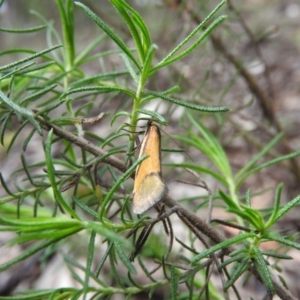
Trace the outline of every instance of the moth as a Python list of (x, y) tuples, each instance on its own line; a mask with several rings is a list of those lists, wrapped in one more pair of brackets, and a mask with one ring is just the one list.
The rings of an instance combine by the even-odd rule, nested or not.
[(139, 158), (145, 155), (148, 156), (136, 169), (136, 174), (134, 183), (132, 208), (135, 214), (141, 214), (143, 213), (152, 207), (163, 198), (168, 191), (166, 184), (162, 181), (161, 162), (161, 136), (159, 127), (154, 121), (150, 120), (147, 125), (147, 129), (140, 149)]

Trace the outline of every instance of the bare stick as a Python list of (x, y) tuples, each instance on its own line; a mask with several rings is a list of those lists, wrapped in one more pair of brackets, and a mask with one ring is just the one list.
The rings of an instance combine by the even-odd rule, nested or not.
[[(218, 233), (214, 228), (198, 217), (193, 213), (178, 204), (177, 202), (167, 195), (163, 198), (163, 202), (169, 207), (172, 208), (177, 206), (176, 210), (179, 217), (184, 223), (187, 219), (197, 229), (216, 243), (220, 243), (226, 239)], [(67, 140), (96, 156), (102, 156), (107, 155), (107, 152), (95, 146), (85, 139), (81, 137), (78, 137), (52, 124), (45, 120), (40, 116), (35, 117), (41, 124), (44, 129), (48, 131), (52, 129), (55, 135)], [(272, 273), (272, 280), (275, 290), (277, 294), (281, 299), (290, 300), (297, 300), (293, 295), (278, 282)], [(114, 156), (112, 154), (111, 156), (104, 158), (103, 162), (109, 164), (122, 172), (126, 172), (127, 168), (123, 162)], [(261, 278), (260, 278), (255, 269), (250, 267), (249, 270), (262, 282)], [(231, 246), (226, 248), (225, 252), (228, 253), (236, 249)], [(134, 172), (129, 176), (134, 178)], [(224, 254), (224, 251), (221, 253)]]

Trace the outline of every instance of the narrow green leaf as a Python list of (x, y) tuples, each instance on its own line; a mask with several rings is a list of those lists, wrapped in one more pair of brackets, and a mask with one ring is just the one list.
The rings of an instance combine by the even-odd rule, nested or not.
[(70, 117), (60, 117), (56, 118), (53, 118), (51, 119), (51, 123), (56, 125), (59, 126), (69, 125), (82, 124), (82, 118)]
[(243, 273), (247, 270), (251, 263), (249, 257), (245, 257), (240, 263), (237, 263), (238, 265), (234, 272), (231, 276), (230, 280), (225, 283), (224, 288), (225, 291), (234, 284), (237, 279), (242, 276)]
[(0, 271), (3, 271), (8, 269), (17, 263), (24, 260), (29, 257), (43, 249), (47, 248), (47, 247), (56, 243), (65, 237), (61, 237), (59, 238), (50, 239), (44, 242), (36, 244), (35, 245), (30, 247), (23, 251), (20, 255), (13, 259), (8, 262), (4, 263), (5, 264), (0, 265)]
[(130, 273), (128, 271), (128, 279), (129, 281), (132, 285), (133, 286), (141, 290), (143, 289), (143, 286), (139, 285), (138, 283), (134, 281)]
[[(58, 107), (62, 104), (66, 102), (63, 100), (59, 100), (61, 101), (52, 101), (51, 105), (48, 106), (44, 108), (37, 110), (36, 111), (36, 116), (42, 115), (46, 114), (45, 115), (51, 111)], [(39, 121), (41, 120), (37, 118)]]
[(248, 207), (251, 207), (251, 189), (248, 189), (246, 195), (246, 202)]
[(157, 112), (144, 109), (137, 109), (137, 112), (141, 114), (145, 114), (151, 116), (153, 119), (158, 121), (158, 123), (159, 123), (166, 126), (168, 125), (167, 121), (158, 113)]
[(115, 134), (106, 139), (104, 143), (101, 146), (102, 150), (107, 144), (110, 144), (114, 139), (118, 139), (118, 138), (123, 136), (127, 136), (130, 134), (128, 133), (118, 133), (116, 134)]
[[(160, 93), (164, 95), (168, 95), (176, 93), (181, 91), (181, 90), (180, 86), (172, 86), (174, 87), (169, 88), (171, 89), (165, 90), (161, 92)], [(151, 95), (144, 97), (141, 101), (141, 103), (145, 103), (157, 98), (155, 95)]]
[[(53, 291), (52, 289), (50, 290), (36, 291), (30, 290), (30, 293), (22, 295), (23, 294), (19, 294), (15, 296), (4, 296), (5, 298), (5, 300), (40, 300), (47, 299), (52, 300), (51, 295), (51, 294), (55, 293), (54, 294), (62, 295), (67, 298), (64, 299), (69, 299), (68, 295), (72, 294), (77, 290), (74, 288), (61, 288)], [(56, 298), (55, 298), (55, 299), (59, 300)], [(1, 6), (1, 2), (0, 4)]]
[(156, 290), (159, 285), (158, 283), (157, 285), (153, 285), (149, 291), (148, 295), (148, 299), (154, 299), (154, 297), (153, 297)]
[(219, 170), (222, 175), (226, 181), (226, 185), (229, 186), (233, 184), (232, 173), (231, 167), (226, 154), (223, 148), (217, 139), (212, 133), (212, 132), (205, 127), (200, 121), (195, 119), (189, 112), (186, 112), (187, 117), (188, 117), (192, 124), (192, 127), (199, 131), (200, 135), (194, 132), (190, 129), (188, 129), (189, 136), (197, 148), (209, 158)]
[(171, 299), (173, 300), (177, 300), (178, 288), (178, 281), (175, 271), (175, 267), (173, 266), (171, 266), (171, 275), (170, 273), (171, 277)]
[(185, 107), (198, 111), (207, 112), (211, 112), (215, 113), (220, 112), (226, 112), (230, 110), (226, 107), (211, 107), (201, 106), (187, 102), (181, 101), (174, 98), (169, 97), (164, 95), (165, 94), (149, 91), (145, 91), (142, 93), (146, 96), (151, 96), (165, 100), (177, 105)]
[(279, 259), (287, 259), (289, 260), (294, 258), (288, 255), (277, 253), (276, 253), (272, 251), (261, 251), (261, 254), (265, 256), (273, 257)]
[(300, 155), (300, 151), (297, 151), (290, 154), (282, 156), (264, 163), (257, 167), (244, 174), (245, 175), (241, 176), (236, 185), (236, 190), (238, 190), (240, 186), (245, 180), (247, 178), (251, 175), (256, 173), (264, 169), (273, 165), (275, 165), (282, 161), (297, 157), (298, 156)]
[(118, 242), (114, 242), (114, 248), (115, 248), (117, 252), (119, 257), (125, 266), (131, 274), (137, 274), (137, 272), (136, 270), (129, 259), (127, 253), (126, 255), (122, 247)]
[(8, 106), (13, 110), (15, 114), (23, 117), (29, 120), (36, 129), (38, 133), (42, 136), (42, 132), (41, 128), (35, 119), (33, 113), (29, 110), (20, 106), (13, 102), (8, 98), (0, 91), (0, 99)]
[(255, 255), (254, 260), (254, 265), (256, 270), (259, 274), (262, 280), (266, 287), (268, 287), (273, 293), (275, 290), (271, 276), (271, 275), (266, 262), (263, 256), (260, 251), (257, 247), (253, 246), (252, 248), (254, 252)]
[[(182, 168), (188, 168), (195, 171), (199, 173), (203, 173), (208, 174), (215, 178), (216, 179), (221, 183), (226, 186), (227, 186), (227, 183), (225, 179), (219, 174), (215, 172), (214, 172), (210, 169), (203, 167), (202, 166), (188, 163), (167, 163), (163, 165), (166, 166), (170, 166)], [(178, 137), (177, 135), (176, 140)]]
[(130, 31), (132, 37), (135, 43), (140, 59), (141, 63), (145, 61), (146, 52), (149, 48), (143, 47), (144, 34), (144, 27), (145, 27), (143, 22), (138, 22), (139, 18), (134, 18), (135, 15), (138, 15), (136, 11), (135, 11), (127, 4), (124, 1), (120, 0), (110, 0), (110, 2), (114, 5), (121, 15)]
[(113, 242), (109, 242), (107, 248), (107, 249), (103, 255), (99, 264), (98, 268), (96, 270), (95, 274), (98, 278), (99, 276), (99, 275), (106, 260), (107, 260), (107, 256), (108, 257), (110, 252), (113, 247)]
[(37, 229), (36, 228), (36, 232), (32, 233), (24, 233), (15, 237), (11, 239), (8, 243), (9, 246), (16, 244), (18, 244), (35, 241), (44, 239), (57, 238), (65, 238), (69, 236), (73, 235), (83, 229), (83, 226), (80, 225), (76, 227), (74, 226), (70, 228), (64, 228), (66, 229), (59, 228), (50, 231), (44, 230), (40, 232), (38, 231), (37, 230), (42, 230), (42, 227), (41, 229)]
[(148, 51), (147, 51), (143, 66), (142, 71), (140, 77), (140, 84), (143, 88), (146, 83), (149, 77), (149, 73), (155, 52), (158, 48), (154, 43), (153, 45), (151, 45)]
[(282, 182), (281, 184), (278, 185), (276, 189), (275, 200), (273, 207), (272, 213), (269, 219), (265, 225), (265, 229), (267, 229), (271, 227), (275, 222), (276, 217), (278, 213), (280, 206), (280, 202), (281, 194), (283, 186)]
[[(21, 206), (20, 210), (17, 205), (13, 204), (1, 204), (1, 209), (2, 215), (0, 215), (1, 217), (5, 217), (3, 215), (4, 213), (8, 215), (9, 220), (15, 220), (17, 215), (18, 215), (18, 219), (21, 215), (23, 219), (24, 218), (32, 218), (33, 214), (32, 207), (30, 206)], [(52, 212), (53, 211), (44, 207), (39, 207), (38, 217), (48, 218), (52, 218), (50, 219), (53, 220)], [(19, 192), (15, 194), (16, 198), (21, 198), (23, 193), (25, 192)], [(37, 189), (33, 189), (33, 192), (37, 192), (39, 190)], [(25, 190), (29, 193), (32, 192), (29, 190)], [(35, 216), (34, 220), (38, 219)], [(12, 225), (15, 225), (19, 223), (16, 223)], [(27, 196), (27, 194), (24, 195)], [(17, 221), (20, 222), (20, 220)]]
[(45, 69), (53, 65), (58, 63), (54, 61), (49, 61), (51, 62), (47, 62), (38, 64), (34, 62), (32, 65), (27, 68), (23, 70), (18, 69), (17, 75), (22, 75), (34, 72)]
[(110, 267), (110, 272), (111, 272), (113, 277), (116, 282), (116, 285), (122, 288), (124, 288), (124, 282), (121, 280), (120, 275), (121, 275), (118, 271), (116, 267), (117, 259), (116, 261), (115, 249), (113, 246), (110, 252), (109, 251)]
[(194, 127), (199, 131), (205, 140), (205, 141), (209, 141), (209, 143), (213, 145), (213, 149), (219, 157), (220, 155), (224, 158), (222, 158), (223, 161), (225, 157), (227, 160), (227, 158), (226, 154), (222, 146), (219, 141), (211, 131), (203, 125), (200, 121), (195, 119), (195, 118), (191, 113), (187, 112), (187, 116), (188, 118), (191, 122), (193, 126)]
[(34, 186), (35, 184), (31, 175), (31, 172), (29, 172), (27, 163), (25, 157), (24, 153), (21, 154), (21, 159), (23, 167), (24, 172), (25, 172), (28, 179), (30, 183)]
[(107, 228), (105, 225), (98, 222), (96, 222), (88, 221), (84, 223), (86, 229), (90, 229), (93, 230), (102, 236), (103, 236), (114, 242), (118, 242), (121, 244), (127, 246), (125, 247), (130, 247), (130, 243), (123, 237), (119, 235), (112, 229)]
[(94, 254), (95, 244), (96, 233), (93, 231), (92, 231), (90, 236), (88, 248), (88, 252), (86, 265), (85, 272), (85, 278), (84, 280), (83, 291), (84, 298), (85, 300), (88, 293), (89, 287), (89, 280), (91, 276), (92, 272), (92, 266)]
[[(69, 267), (70, 272), (71, 270), (72, 275), (78, 283), (83, 286), (84, 284), (84, 282), (81, 276), (81, 273), (80, 276), (78, 270), (81, 270), (84, 274), (86, 271), (86, 265), (81, 263), (78, 261), (76, 256), (72, 257), (68, 254), (70, 253), (62, 253), (63, 258), (67, 265), (71, 265), (71, 267)], [(90, 274), (90, 278), (92, 278), (95, 282), (99, 284), (99, 286), (106, 287), (108, 287), (107, 284), (106, 284), (93, 273), (95, 272), (91, 272)]]
[[(161, 150), (163, 152), (178, 153), (185, 153), (185, 150), (180, 148), (172, 148), (162, 147)], [(173, 164), (173, 166), (177, 166), (177, 164)], [(164, 163), (163, 165), (165, 165)], [(172, 165), (171, 163), (170, 165)]]
[(236, 244), (248, 238), (252, 238), (257, 236), (253, 233), (244, 233), (229, 239), (223, 242), (213, 246), (209, 249), (204, 251), (201, 253), (195, 256), (191, 261), (194, 265), (196, 263), (203, 258), (209, 256), (217, 251), (227, 247), (233, 244)]
[(24, 63), (32, 60), (45, 54), (57, 49), (58, 48), (62, 47), (62, 45), (57, 45), (52, 47), (36, 53), (35, 54), (30, 56), (26, 58), (12, 63), (4, 66), (0, 67), (0, 71), (6, 70), (14, 67)]
[(28, 124), (29, 120), (25, 120), (27, 121), (23, 122), (23, 125), (22, 123), (14, 134), (7, 148), (7, 153), (9, 153), (16, 140), (16, 139), (21, 132), (24, 128)]
[(54, 168), (52, 160), (51, 149), (53, 133), (53, 129), (52, 128), (49, 132), (45, 145), (46, 165), (47, 167), (48, 175), (52, 188), (56, 199), (69, 214), (74, 218), (78, 220), (80, 220), (76, 213), (63, 198), (60, 192), (59, 192), (57, 184), (55, 180), (54, 169)]
[(298, 250), (300, 250), (300, 244), (284, 237), (280, 237), (276, 236), (273, 235), (269, 237), (265, 235), (263, 235), (263, 238), (267, 238), (266, 239), (271, 241), (275, 241), (290, 247), (294, 248)]
[(123, 42), (113, 31), (113, 30), (108, 27), (99, 17), (86, 6), (82, 3), (77, 1), (73, 2), (82, 9), (83, 9), (86, 14), (106, 33), (121, 49), (132, 61), (140, 71), (140, 67), (137, 61), (133, 55), (131, 51)]
[(103, 34), (99, 36), (94, 38), (93, 39), (82, 51), (82, 52), (77, 55), (74, 61), (75, 65), (78, 66), (79, 66), (84, 63), (84, 60), (92, 50), (94, 50), (96, 46), (102, 42), (107, 35)]
[[(178, 55), (169, 59), (159, 63), (156, 67), (151, 70), (151, 73), (155, 72), (156, 70), (166, 66), (174, 62), (183, 58), (189, 54), (202, 42), (211, 34), (213, 30), (221, 24), (228, 17), (226, 16), (220, 16), (206, 29), (204, 31), (200, 37), (189, 47), (181, 53)], [(225, 2), (226, 1), (222, 2), (225, 3)]]
[[(241, 261), (247, 256), (247, 253), (241, 253), (237, 255), (235, 255), (235, 256), (225, 260), (225, 261), (218, 266), (218, 270), (220, 270), (227, 266), (228, 265), (234, 262)], [(249, 259), (248, 256), (247, 259)]]
[(118, 117), (123, 116), (124, 116), (130, 119), (131, 118), (131, 114), (125, 111), (123, 111), (116, 113), (112, 118), (112, 119), (110, 123), (111, 127), (112, 126), (114, 122)]
[[(180, 275), (179, 279), (179, 283), (185, 283), (191, 280), (192, 281), (193, 281), (196, 274), (197, 273), (201, 270), (205, 269), (207, 267), (202, 264), (198, 264), (200, 265), (197, 265), (192, 269), (186, 272), (181, 275)], [(187, 261), (188, 261), (188, 259), (184, 259)]]
[(27, 147), (27, 146), (29, 143), (31, 139), (36, 131), (35, 127), (28, 135), (25, 140), (23, 144), (23, 147), (22, 148), (24, 152), (26, 151)]
[(244, 219), (250, 224), (254, 226), (254, 228), (261, 232), (264, 230), (264, 223), (262, 217), (259, 213), (259, 212), (252, 209), (246, 210), (248, 209), (242, 209), (242, 211), (239, 207), (238, 209), (234, 208), (228, 208), (227, 211), (230, 212), (231, 212), (239, 216)]
[(258, 162), (265, 154), (269, 152), (269, 150), (273, 148), (279, 141), (283, 136), (283, 133), (279, 133), (256, 155), (244, 166), (238, 172), (235, 176), (235, 180), (236, 180), (244, 174), (245, 174), (247, 170), (248, 170)]
[[(175, 136), (175, 138), (181, 141), (185, 144), (196, 148), (210, 159), (218, 170), (220, 171), (221, 175), (218, 174), (218, 177), (222, 178), (222, 180), (227, 187), (231, 181), (232, 175), (231, 168), (227, 157), (224, 151), (216, 140), (216, 138), (204, 133), (204, 139), (199, 135), (203, 132), (195, 133), (191, 130), (187, 128), (188, 136)], [(192, 128), (194, 125), (192, 122)], [(194, 129), (197, 129), (196, 125)], [(213, 171), (210, 172), (214, 173)]]
[(262, 229), (264, 226), (264, 220), (262, 216), (259, 211), (250, 207), (249, 207), (242, 205), (243, 211), (252, 218), (254, 218), (259, 225), (260, 223), (260, 226), (256, 228), (258, 229)]
[(56, 0), (57, 5), (59, 10), (61, 22), (62, 24), (62, 28), (64, 43), (65, 49), (64, 47), (65, 62), (66, 66), (66, 70), (69, 71), (73, 68), (74, 62), (75, 53), (74, 50), (74, 34), (73, 13), (73, 2), (69, 1), (70, 0), (66, 1), (65, 8), (62, 0)]
[(28, 64), (17, 68), (12, 70), (12, 71), (5, 73), (1, 78), (0, 76), (0, 81), (2, 81), (6, 78), (12, 77), (12, 76), (17, 74), (21, 74), (22, 71), (27, 70), (36, 63), (34, 62), (32, 62)]
[(28, 217), (23, 215), (21, 219), (11, 218), (5, 218), (0, 215), (0, 224), (7, 226), (11, 226), (15, 227), (18, 231), (23, 232), (31, 232), (39, 230), (51, 230), (83, 226), (81, 221), (75, 219), (59, 217)]
[(10, 33), (30, 33), (39, 31), (44, 29), (48, 27), (47, 25), (40, 25), (42, 26), (30, 27), (32, 28), (19, 29), (15, 29), (1, 28), (0, 26), (0, 31)]
[(138, 74), (139, 75), (136, 70), (132, 65), (130, 59), (129, 61), (128, 56), (123, 53), (120, 54), (120, 55), (123, 60), (128, 71), (130, 75), (138, 87), (139, 82), (139, 78)]
[(230, 197), (221, 190), (219, 188), (219, 194), (222, 200), (223, 199), (224, 201), (227, 205), (229, 209), (234, 209), (238, 211), (240, 211), (240, 207), (230, 198), (232, 197)]
[(139, 14), (139, 13), (132, 8), (126, 1), (122, 0), (112, 0), (113, 3), (120, 3), (120, 6), (122, 6), (126, 8), (131, 14), (134, 23), (141, 33), (141, 39), (143, 44), (143, 48), (146, 50), (149, 49), (149, 48), (151, 44), (151, 39), (150, 34), (145, 23), (144, 23), (143, 19)]
[(40, 99), (40, 97), (53, 89), (57, 86), (57, 84), (53, 84), (53, 85), (48, 86), (43, 89), (42, 89), (37, 92), (32, 94), (25, 98), (20, 101), (20, 105), (23, 105), (27, 103), (25, 102), (30, 102), (34, 101), (38, 99)]
[(196, 48), (221, 22), (223, 22), (226, 17), (222, 16), (218, 18), (207, 27), (199, 38), (197, 38), (195, 42), (189, 47), (181, 53), (175, 57), (174, 58), (174, 54), (177, 52), (193, 38), (207, 23), (216, 13), (224, 4), (227, 1), (222, 1), (193, 31), (173, 50), (160, 62), (159, 62), (155, 68), (153, 68), (152, 73), (156, 71), (156, 70), (182, 58), (188, 54)]
[(72, 198), (75, 203), (84, 211), (91, 215), (92, 217), (96, 218), (98, 217), (98, 213), (84, 204), (83, 202), (79, 200), (74, 196)]
[(104, 73), (92, 76), (88, 76), (74, 82), (71, 84), (75, 87), (77, 86), (81, 86), (84, 84), (101, 84), (101, 81), (105, 81), (115, 79), (121, 77), (119, 76), (127, 75), (129, 74), (128, 70), (123, 70), (125, 71), (119, 70), (121, 71), (116, 71), (112, 72)]
[(144, 156), (140, 158), (129, 168), (128, 168), (126, 172), (121, 176), (110, 190), (104, 200), (100, 209), (99, 215), (99, 219), (101, 223), (103, 218), (105, 211), (106, 207), (108, 203), (111, 199), (113, 195), (118, 188), (124, 180), (128, 178), (128, 177), (135, 169), (141, 162), (147, 158), (147, 156)]
[(140, 256), (136, 257), (138, 258), (138, 261), (141, 268), (147, 277), (148, 278), (153, 282), (158, 282), (151, 276), (150, 272), (152, 271), (150, 270), (149, 269), (147, 266), (146, 267), (142, 260)]
[[(1, 172), (0, 173), (0, 181), (1, 185), (7, 193), (8, 194), (14, 198), (17, 198), (17, 195), (16, 195), (10, 191), (10, 189), (6, 183), (6, 182)], [(2, 212), (3, 210), (3, 203), (1, 202), (0, 203)]]
[(291, 209), (300, 203), (300, 195), (289, 202), (277, 212), (276, 216), (273, 219), (273, 223), (275, 223), (284, 215)]
[(112, 92), (121, 92), (129, 95), (134, 98), (135, 97), (135, 93), (133, 91), (126, 89), (121, 88), (117, 86), (110, 86), (106, 85), (108, 86), (92, 86), (76, 88), (71, 89), (63, 94), (62, 95), (61, 97), (64, 98), (69, 95), (72, 94), (80, 92), (93, 91), (97, 92), (97, 94), (107, 93)]
[(0, 121), (1, 131), (0, 135), (0, 139), (2, 146), (5, 146), (5, 133), (8, 126), (9, 128), (9, 126), (13, 113), (12, 111), (8, 112), (9, 113), (4, 114), (4, 111), (2, 117)]

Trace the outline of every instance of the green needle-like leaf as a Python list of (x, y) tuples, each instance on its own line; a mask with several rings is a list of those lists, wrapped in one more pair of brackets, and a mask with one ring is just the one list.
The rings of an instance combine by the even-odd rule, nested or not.
[(113, 30), (107, 25), (93, 12), (86, 6), (83, 3), (75, 1), (75, 4), (84, 10), (85, 13), (103, 30), (120, 48), (132, 61), (139, 70), (141, 68), (140, 67), (137, 61), (133, 55), (131, 51), (120, 38), (117, 34), (115, 34)]
[(54, 169), (52, 161), (51, 149), (53, 133), (53, 132), (52, 128), (49, 132), (48, 137), (46, 141), (45, 147), (46, 163), (49, 179), (56, 199), (69, 214), (74, 218), (79, 220), (79, 218), (75, 212), (63, 198), (58, 188), (57, 184), (55, 180)]

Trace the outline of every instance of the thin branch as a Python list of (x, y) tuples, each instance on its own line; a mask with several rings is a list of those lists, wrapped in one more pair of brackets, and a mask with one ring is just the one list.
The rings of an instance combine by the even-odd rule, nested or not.
[[(167, 206), (176, 211), (177, 214), (182, 221), (189, 226), (190, 224), (194, 225), (190, 229), (194, 228), (208, 237), (217, 244), (222, 242), (226, 239), (218, 233), (215, 229), (197, 216), (193, 213), (178, 204), (177, 202), (167, 195), (162, 200)], [(55, 135), (71, 142), (83, 149), (87, 151), (96, 156), (103, 156), (108, 154), (104, 151), (93, 145), (88, 141), (84, 138), (78, 137), (50, 123), (42, 118), (43, 117), (38, 116), (37, 119), (41, 124), (43, 128), (50, 132), (52, 128)], [(275, 290), (277, 294), (281, 299), (288, 300), (295, 300), (297, 299), (277, 281), (275, 276), (272, 273), (272, 279)], [(117, 169), (122, 172), (125, 172), (127, 169), (126, 165), (113, 155), (108, 157), (104, 158), (103, 162), (109, 164)], [(235, 249), (231, 246), (220, 252), (223, 254), (228, 254)], [(248, 269), (262, 282), (261, 278), (254, 268)], [(134, 178), (134, 172), (129, 176)]]
[[(220, 52), (236, 69), (247, 84), (250, 91), (255, 96), (259, 103), (264, 116), (275, 128), (279, 132), (283, 131), (282, 127), (274, 112), (273, 107), (273, 102), (272, 98), (267, 95), (263, 89), (258, 83), (254, 76), (247, 70), (243, 63), (241, 59), (230, 52), (226, 45), (221, 38), (212, 33), (209, 37), (216, 51)], [(296, 158), (292, 158), (289, 162), (290, 162), (290, 167), (295, 177), (298, 182), (300, 181), (300, 168), (298, 160)], [(192, 8), (186, 5), (185, 10), (190, 16), (195, 23), (200, 24), (202, 20), (197, 16)], [(285, 136), (282, 140), (283, 150), (284, 154), (290, 153), (294, 151)]]
[(238, 18), (241, 25), (246, 33), (249, 37), (254, 47), (255, 52), (257, 56), (263, 64), (264, 66), (264, 73), (268, 88), (269, 97), (274, 98), (275, 95), (273, 85), (271, 79), (269, 67), (265, 60), (259, 45), (256, 39), (251, 30), (246, 23), (240, 12), (236, 9), (231, 0), (227, 0), (228, 7), (235, 13)]

